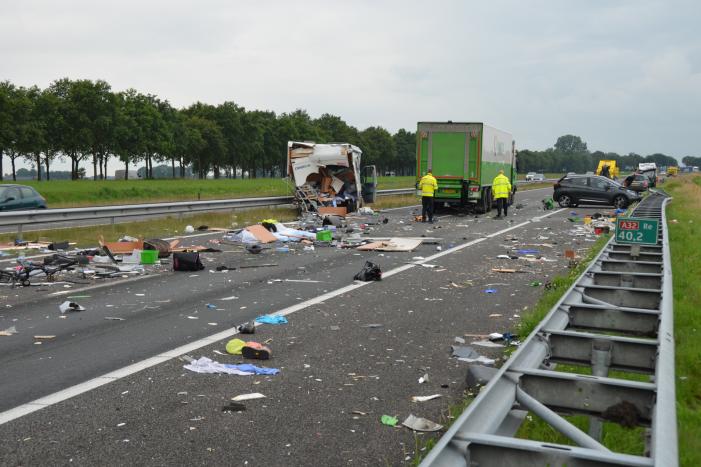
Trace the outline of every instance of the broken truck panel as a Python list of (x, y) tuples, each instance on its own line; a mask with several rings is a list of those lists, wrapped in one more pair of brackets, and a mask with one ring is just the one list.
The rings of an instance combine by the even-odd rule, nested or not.
[(288, 145), (287, 158), (287, 167), (288, 175), (294, 184), (295, 188), (295, 201), (303, 211), (317, 212), (322, 208), (334, 208), (334, 214), (344, 215), (349, 212), (353, 212), (363, 205), (363, 188), (361, 184), (360, 167), (362, 151), (356, 146), (346, 143), (319, 144), (312, 142), (297, 142), (289, 141)]

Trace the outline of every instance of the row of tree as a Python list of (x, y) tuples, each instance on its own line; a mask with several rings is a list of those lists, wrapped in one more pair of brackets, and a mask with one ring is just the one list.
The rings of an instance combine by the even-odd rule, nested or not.
[(682, 162), (687, 166), (692, 166), (701, 167), (701, 157), (685, 156), (687, 157), (682, 158)]
[[(680, 163), (673, 157), (659, 153), (643, 156), (633, 153), (622, 155), (613, 152), (589, 151), (586, 143), (579, 136), (571, 135), (565, 135), (558, 138), (553, 147), (543, 151), (519, 150), (517, 162), (519, 172), (567, 172), (584, 173), (588, 171), (594, 171), (597, 167), (600, 160), (615, 160), (617, 166), (625, 170), (635, 170), (640, 162), (653, 162), (660, 166), (676, 166)], [(687, 156), (682, 161), (688, 165), (686, 159), (700, 159)]]
[(403, 175), (413, 175), (415, 170), (415, 133), (401, 129), (394, 134), (379, 126), (358, 130), (337, 116), (325, 114), (314, 120), (303, 110), (279, 114), (271, 111), (247, 110), (231, 101), (215, 106), (198, 102), (186, 108), (178, 109), (155, 96), (142, 94), (133, 89), (114, 93), (106, 81), (72, 80), (66, 78), (55, 81), (46, 89), (16, 86), (7, 81), (0, 83), (0, 181), (3, 176), (3, 156), (9, 158), (13, 179), (16, 179), (16, 162), (23, 159), (33, 166), (39, 180), (50, 177), (52, 163), (57, 160), (69, 160), (71, 164), (71, 178), (78, 179), (84, 163), (92, 164), (94, 179), (106, 178), (108, 160), (118, 158), (124, 165), (126, 178), (130, 168), (143, 164), (143, 178), (153, 178), (154, 164), (169, 164), (173, 178), (185, 176), (188, 166), (200, 179), (213, 172), (215, 178), (232, 177), (246, 173), (250, 176), (282, 176), (285, 172), (287, 141), (348, 142), (363, 148), (364, 163), (377, 165), (380, 172), (390, 170)]
[[(0, 83), (0, 180), (3, 179), (3, 155), (10, 160), (12, 178), (16, 179), (16, 160), (25, 160), (34, 168), (38, 180), (50, 178), (51, 164), (58, 159), (71, 161), (71, 179), (83, 178), (86, 170), (80, 164), (92, 164), (94, 179), (106, 178), (108, 160), (118, 158), (124, 165), (126, 178), (130, 167), (141, 165), (138, 176), (154, 179), (154, 165), (169, 164), (171, 177), (185, 177), (192, 173), (202, 179), (212, 172), (215, 178), (236, 176), (247, 173), (251, 177), (285, 175), (286, 141), (349, 142), (360, 147), (364, 154), (364, 164), (375, 164), (381, 172), (392, 171), (399, 175), (415, 175), (416, 133), (400, 129), (394, 135), (378, 125), (360, 131), (337, 116), (326, 114), (313, 120), (303, 109), (277, 115), (271, 111), (248, 110), (230, 101), (216, 106), (198, 102), (186, 108), (177, 109), (154, 95), (144, 95), (133, 89), (114, 93), (106, 81), (72, 80), (66, 78), (55, 81), (46, 89), (16, 86), (7, 81)], [(595, 169), (600, 159), (616, 160), (619, 167), (633, 169), (641, 162), (655, 162), (660, 166), (678, 165), (675, 158), (662, 154), (643, 156), (632, 153), (625, 155), (600, 151), (590, 152), (582, 139), (574, 134), (559, 137), (554, 146), (543, 151), (520, 150), (518, 160), (518, 172), (584, 172)], [(701, 158), (687, 156), (682, 160), (689, 165), (700, 165)]]

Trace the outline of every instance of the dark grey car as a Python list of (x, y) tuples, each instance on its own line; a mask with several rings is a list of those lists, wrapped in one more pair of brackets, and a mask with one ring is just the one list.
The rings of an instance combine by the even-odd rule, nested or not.
[(20, 210), (43, 209), (47, 208), (46, 201), (34, 188), (23, 185), (15, 185), (5, 184), (0, 186), (0, 211)]
[(581, 204), (611, 205), (617, 208), (625, 208), (631, 203), (640, 199), (640, 195), (637, 193), (624, 187), (620, 184), (605, 177), (593, 175), (592, 176), (582, 175), (568, 175), (561, 178), (554, 186), (554, 191), (553, 198), (562, 207), (575, 207)]

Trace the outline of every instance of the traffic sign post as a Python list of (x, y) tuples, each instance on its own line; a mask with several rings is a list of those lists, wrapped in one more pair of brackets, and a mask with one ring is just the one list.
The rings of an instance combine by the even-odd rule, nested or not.
[(616, 243), (654, 245), (658, 244), (658, 233), (659, 221), (655, 219), (631, 218), (618, 218), (616, 225)]

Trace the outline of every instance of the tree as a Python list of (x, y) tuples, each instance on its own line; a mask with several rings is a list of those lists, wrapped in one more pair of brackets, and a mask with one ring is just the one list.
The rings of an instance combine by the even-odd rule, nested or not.
[(399, 175), (416, 175), (416, 134), (413, 132), (409, 132), (403, 129), (400, 129), (393, 135), (394, 145), (396, 152), (396, 164), (394, 167)]
[(395, 156), (396, 152), (394, 140), (388, 131), (381, 127), (369, 127), (361, 132), (363, 157), (367, 165), (373, 164), (377, 166), (379, 172), (382, 173), (387, 169), (396, 165)]
[(675, 158), (660, 153), (656, 153), (651, 155), (646, 156), (644, 162), (654, 162), (659, 167), (677, 166), (678, 162)]
[(31, 95), (34, 91), (34, 89), (29, 90), (20, 86), (19, 88), (14, 88), (10, 98), (10, 128), (9, 133), (11, 138), (7, 153), (11, 163), (12, 175), (13, 181), (16, 181), (16, 160), (21, 157), (26, 157), (35, 150), (34, 142), (37, 136), (37, 128), (32, 119), (32, 100)]
[(3, 181), (4, 174), (3, 165), (3, 159), (5, 151), (10, 147), (14, 138), (14, 128), (12, 124), (12, 113), (11, 108), (13, 104), (13, 99), (15, 86), (7, 80), (0, 82), (0, 181)]
[(246, 110), (233, 102), (228, 101), (216, 107), (212, 117), (217, 123), (222, 133), (225, 144), (225, 153), (222, 165), (226, 167), (227, 175), (236, 178), (237, 171), (241, 163), (244, 144), (243, 143), (246, 137), (243, 131), (243, 124), (242, 120)]
[(563, 154), (572, 154), (585, 153), (587, 150), (587, 144), (578, 136), (568, 134), (559, 137), (556, 142), (554, 146), (555, 150)]
[(128, 89), (127, 91), (116, 94), (116, 114), (114, 134), (114, 139), (115, 153), (125, 165), (125, 179), (128, 179), (129, 163), (136, 163), (141, 154), (145, 152), (146, 145), (144, 141), (144, 133), (139, 123), (140, 102), (144, 98), (135, 89)]
[(682, 163), (686, 166), (701, 166), (701, 157), (687, 156), (686, 156), (682, 158)]

